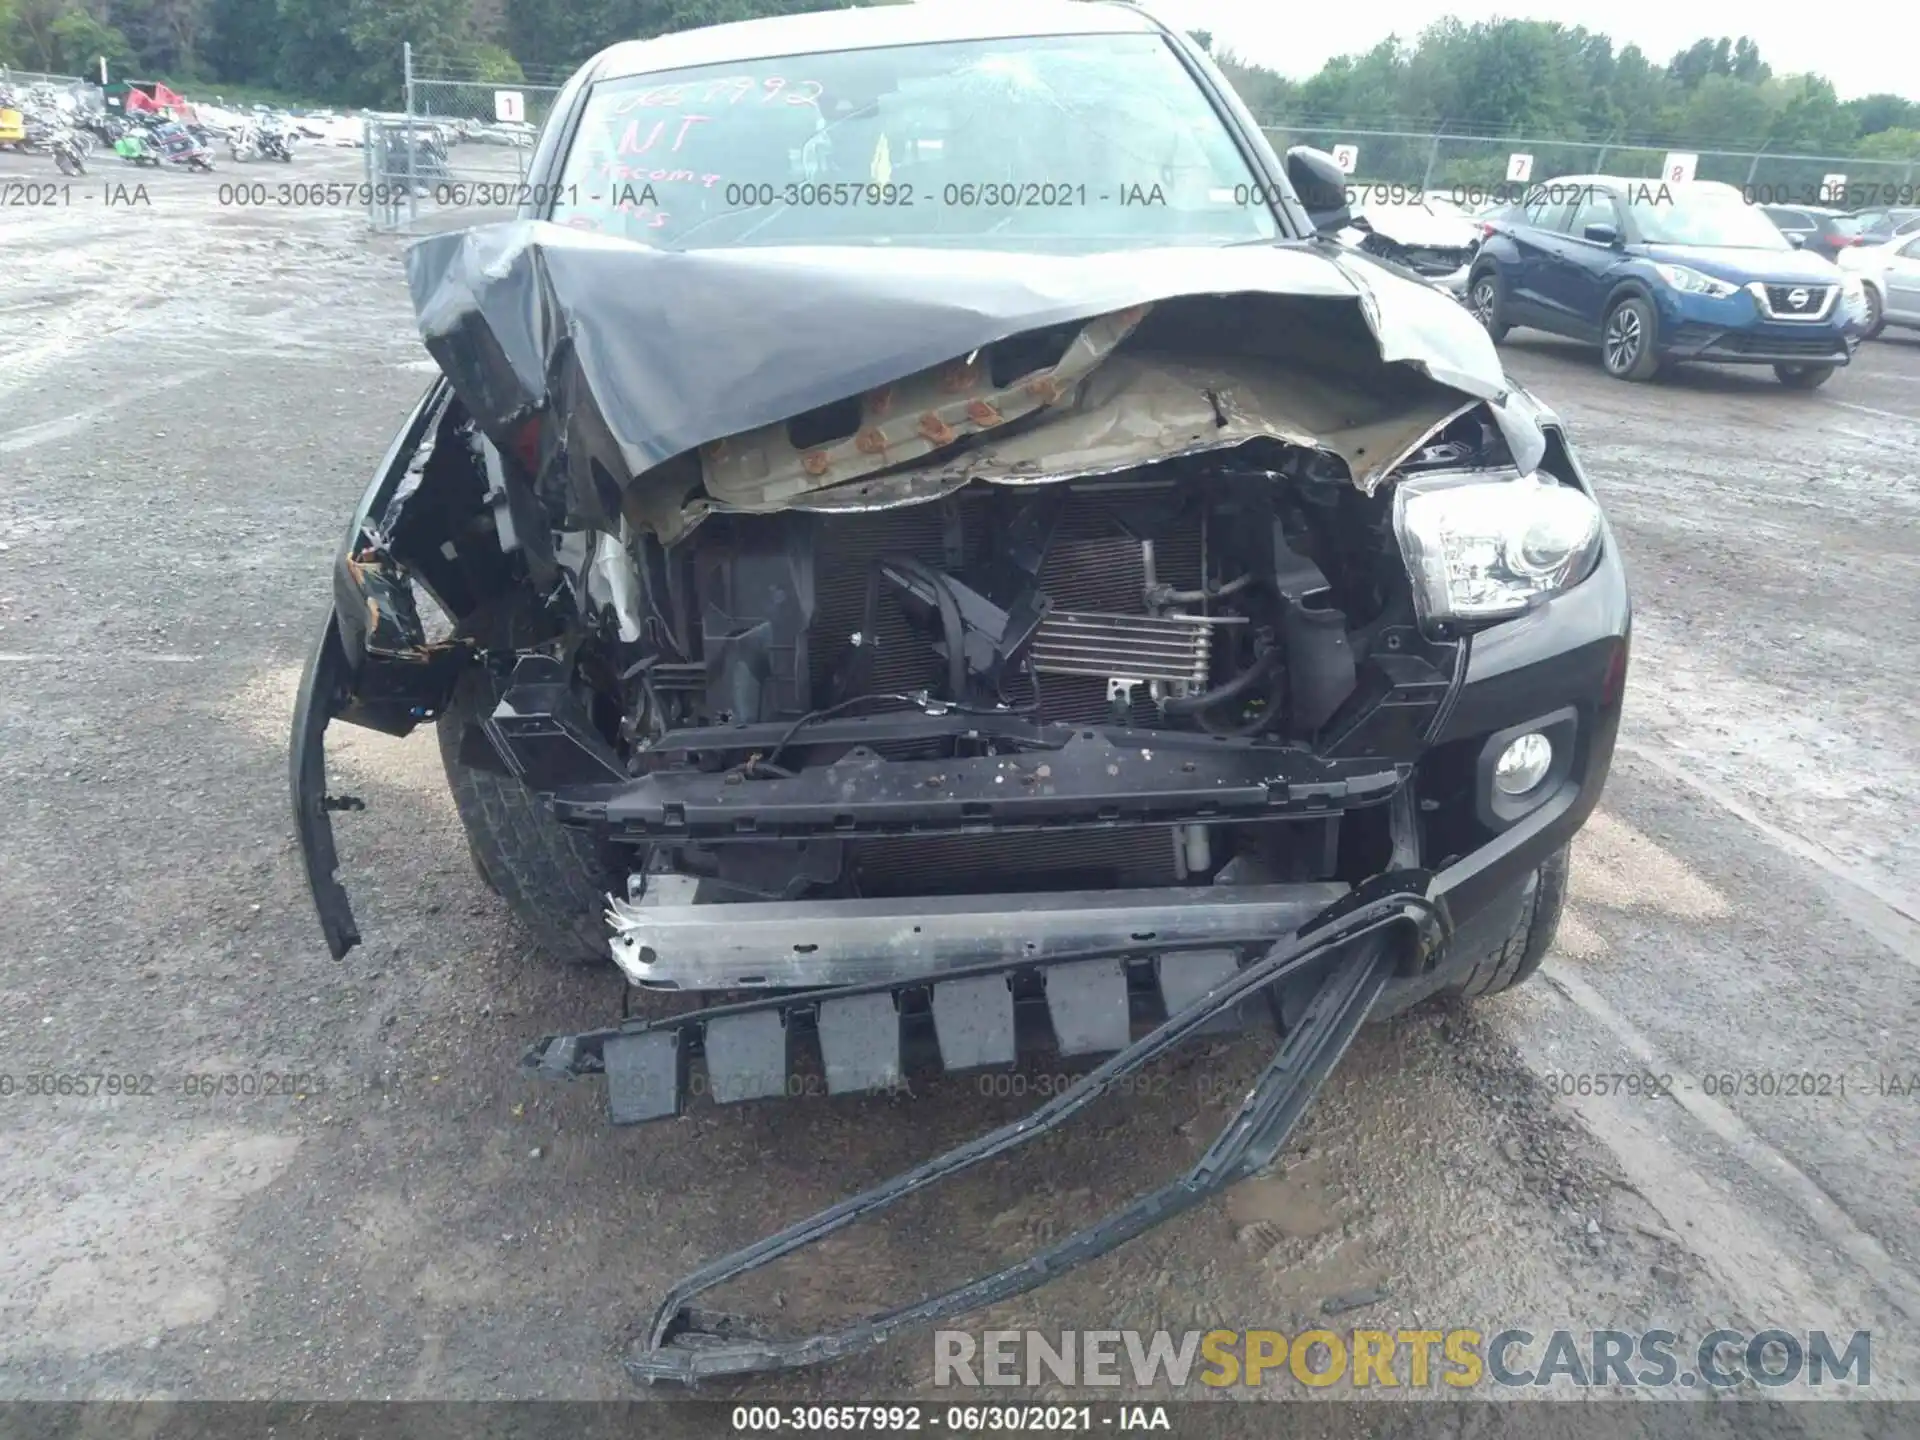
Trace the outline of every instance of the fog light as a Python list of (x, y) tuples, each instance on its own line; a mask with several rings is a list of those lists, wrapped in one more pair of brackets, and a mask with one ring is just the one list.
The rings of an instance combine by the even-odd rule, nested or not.
[(1521, 796), (1534, 789), (1548, 772), (1553, 756), (1552, 745), (1544, 735), (1536, 732), (1523, 735), (1506, 747), (1496, 762), (1493, 781), (1498, 790), (1509, 796)]

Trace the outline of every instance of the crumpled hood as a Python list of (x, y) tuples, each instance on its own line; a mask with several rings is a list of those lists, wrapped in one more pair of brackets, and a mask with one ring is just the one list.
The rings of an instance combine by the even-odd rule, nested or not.
[[(1470, 401), (1488, 401), (1518, 464), (1531, 469), (1545, 452), (1535, 406), (1507, 403), (1511, 391), (1489, 338), (1450, 297), (1334, 247), (1294, 245), (1154, 249), (1074, 255), (870, 247), (748, 248), (673, 252), (537, 221), (514, 221), (424, 238), (407, 251), (408, 276), (422, 338), (477, 424), (504, 450), (532, 415), (558, 419), (563, 441), (544, 428), (542, 466), (564, 453), (567, 476), (545, 486), (550, 508), (591, 520), (616, 516), (625, 484), (672, 457), (880, 388), (1025, 332), (1191, 297), (1245, 297), (1251, 315), (1264, 296), (1356, 308), (1375, 349), (1374, 370), (1399, 366)], [(1355, 479), (1370, 490), (1383, 475), (1356, 471)]]
[(1479, 226), (1462, 216), (1433, 210), (1424, 204), (1364, 205), (1358, 213), (1372, 231), (1398, 244), (1412, 248), (1461, 249), (1473, 246), (1482, 236)]

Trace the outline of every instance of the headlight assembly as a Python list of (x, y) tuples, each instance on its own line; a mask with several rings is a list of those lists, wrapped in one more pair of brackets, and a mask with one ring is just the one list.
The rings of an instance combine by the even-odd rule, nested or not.
[(1736, 294), (1740, 287), (1686, 266), (1658, 262), (1652, 268), (1665, 282), (1675, 289), (1688, 293), (1723, 298)]
[(1586, 578), (1595, 563), (1602, 538), (1599, 508), (1583, 492), (1538, 473), (1502, 479), (1456, 475), (1423, 477), (1401, 481), (1393, 498), (1393, 523), (1411, 580), (1416, 609), (1422, 622), (1486, 623), (1518, 615), (1541, 600)]

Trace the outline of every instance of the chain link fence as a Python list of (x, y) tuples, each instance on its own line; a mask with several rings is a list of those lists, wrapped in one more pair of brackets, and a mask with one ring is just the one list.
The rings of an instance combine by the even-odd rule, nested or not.
[(405, 109), (401, 115), (369, 116), (364, 124), (369, 221), (375, 229), (404, 231), (471, 222), (474, 212), (510, 209), (519, 203), (534, 140), (563, 84), (564, 74), (550, 73), (524, 78), (499, 78), (463, 62), (414, 56), (410, 44), (403, 49)]
[(0, 65), (0, 87), (20, 92), (43, 84), (57, 91), (68, 92), (89, 86), (90, 82), (83, 77), (17, 69)]
[(21, 70), (0, 66), (0, 94), (10, 95), (16, 105), (35, 91), (50, 92), (77, 111), (97, 111), (104, 108), (100, 87), (85, 77)]
[(1522, 182), (1537, 183), (1568, 175), (1600, 174), (1659, 182), (1667, 156), (1682, 153), (1694, 156), (1694, 178), (1742, 186), (1755, 203), (1831, 204), (1844, 209), (1913, 203), (1920, 178), (1920, 156), (1891, 160), (1740, 150), (1726, 150), (1522, 137), (1489, 137), (1388, 130), (1294, 126), (1265, 128), (1266, 136), (1278, 152), (1303, 143), (1350, 159), (1354, 184), (1417, 188), (1469, 206), (1519, 190)]

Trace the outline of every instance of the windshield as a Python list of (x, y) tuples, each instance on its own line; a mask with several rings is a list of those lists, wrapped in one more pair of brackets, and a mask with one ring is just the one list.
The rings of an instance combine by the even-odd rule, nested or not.
[(1739, 192), (1731, 189), (1691, 190), (1684, 187), (1649, 183), (1629, 186), (1626, 193), (1629, 212), (1644, 242), (1685, 246), (1716, 246), (1777, 251), (1792, 249), (1791, 243), (1761, 208), (1750, 204)]
[(1163, 39), (1153, 35), (1084, 35), (921, 45), (792, 57), (607, 80), (594, 87), (562, 173), (552, 219), (670, 249), (763, 245), (930, 245), (1080, 251), (1179, 244), (1216, 245), (1276, 239), (1279, 228), (1261, 187), (1210, 102)]

